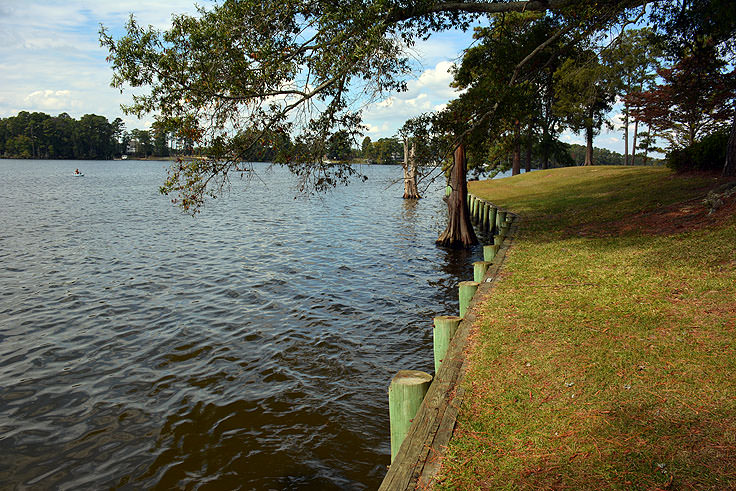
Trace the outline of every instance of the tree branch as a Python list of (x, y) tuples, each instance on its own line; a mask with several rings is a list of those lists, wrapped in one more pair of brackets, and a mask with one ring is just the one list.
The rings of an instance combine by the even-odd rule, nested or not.
[(573, 0), (530, 0), (532, 1), (490, 2), (440, 2), (424, 7), (411, 7), (396, 9), (389, 15), (389, 22), (398, 22), (408, 20), (415, 17), (430, 14), (444, 12), (455, 12), (478, 13), (493, 14), (509, 12), (540, 11), (563, 8), (573, 3)]

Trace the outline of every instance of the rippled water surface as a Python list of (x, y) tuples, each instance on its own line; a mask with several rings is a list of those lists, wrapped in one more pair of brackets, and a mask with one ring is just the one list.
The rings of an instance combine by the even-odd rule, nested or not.
[[(471, 261), (479, 259), (479, 250), (457, 253), (436, 248), (433, 243), (446, 220), (441, 185), (415, 204), (401, 199), (402, 186), (387, 184), (401, 175), (399, 167), (363, 167), (370, 179), (316, 198), (295, 199), (294, 180), (285, 170), (257, 167), (264, 182), (234, 183), (232, 193), (209, 203), (197, 218), (184, 215), (157, 191), (165, 176), (165, 162), (88, 162), (0, 161), (0, 480), (1, 486), (68, 489), (131, 488), (268, 489), (373, 489), (379, 485), (390, 459), (386, 386), (397, 369), (432, 370), (431, 316), (456, 313), (456, 282), (472, 278)], [(86, 173), (85, 177), (70, 176), (76, 166)]]

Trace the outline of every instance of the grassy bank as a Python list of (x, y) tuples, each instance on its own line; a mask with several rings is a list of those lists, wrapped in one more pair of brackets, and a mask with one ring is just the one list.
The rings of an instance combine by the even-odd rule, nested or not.
[(541, 171), (502, 180), (470, 183), (470, 191), (522, 215), (521, 234), (510, 252), (500, 283), (475, 326), (473, 347), (466, 381), (468, 393), (443, 468), (439, 487), (453, 489), (546, 488), (601, 489), (615, 488), (638, 489), (736, 488), (736, 200), (733, 196), (719, 212), (709, 216), (701, 201), (707, 190), (718, 184), (717, 178), (675, 176), (664, 168), (591, 167)]

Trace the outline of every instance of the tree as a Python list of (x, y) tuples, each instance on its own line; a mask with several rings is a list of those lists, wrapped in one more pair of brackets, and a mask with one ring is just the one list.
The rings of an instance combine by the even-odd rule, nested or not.
[[(733, 56), (736, 43), (736, 4), (730, 0), (677, 0), (669, 2), (661, 2), (653, 12), (653, 22), (661, 43), (672, 59), (680, 59), (695, 47), (709, 43), (717, 48), (720, 59), (729, 59), (729, 66), (734, 67)], [(732, 121), (722, 176), (736, 176), (736, 103), (732, 108)]]
[(605, 116), (611, 109), (614, 97), (610, 76), (610, 72), (605, 65), (600, 62), (598, 54), (588, 49), (580, 51), (575, 57), (568, 58), (555, 73), (557, 99), (555, 105), (555, 111), (562, 116), (575, 131), (584, 131), (587, 149), (583, 165), (593, 165), (593, 138), (605, 121)]
[(658, 72), (662, 82), (648, 91), (632, 94), (626, 98), (638, 108), (633, 113), (668, 140), (672, 149), (691, 145), (704, 136), (715, 131), (730, 119), (736, 86), (733, 73), (725, 73), (726, 62), (718, 58), (715, 47), (711, 42), (695, 48), (670, 68), (663, 68)]
[(152, 132), (153, 136), (152, 141), (152, 154), (161, 157), (166, 157), (169, 155), (168, 138), (166, 129), (161, 122), (156, 121), (152, 125)]
[(471, 223), (467, 205), (467, 181), (466, 174), (467, 170), (465, 150), (465, 145), (462, 143), (455, 148), (453, 155), (453, 163), (451, 167), (451, 192), (447, 200), (449, 210), (461, 210), (458, 212), (450, 213), (447, 227), (437, 240), (437, 244), (448, 247), (465, 247), (477, 243), (477, 238)]
[(403, 145), (403, 160), (402, 167), (403, 169), (404, 199), (417, 199), (421, 198), (418, 188), (417, 180), (419, 163), (429, 164), (434, 157), (429, 151), (429, 135), (427, 130), (431, 125), (431, 116), (424, 114), (409, 120), (403, 125), (399, 132)]
[(630, 106), (631, 99), (627, 96), (642, 92), (647, 85), (653, 82), (656, 76), (655, 70), (659, 67), (659, 58), (661, 51), (651, 40), (652, 31), (648, 28), (623, 31), (617, 38), (610, 49), (604, 51), (605, 62), (612, 68), (613, 89), (617, 95), (623, 97), (624, 105), (623, 109), (624, 165), (634, 164), (636, 152), (636, 140), (638, 133), (638, 118), (635, 121), (631, 160), (629, 156), (629, 125), (631, 113)]
[(322, 150), (331, 133), (343, 130), (356, 137), (360, 130), (360, 108), (364, 103), (363, 93), (373, 98), (387, 91), (406, 89), (404, 77), (411, 69), (404, 51), (418, 39), (426, 39), (434, 32), (458, 27), (466, 28), (474, 21), (504, 12), (553, 10), (562, 16), (568, 16), (574, 26), (611, 21), (627, 8), (641, 5), (643, 0), (616, 0), (601, 7), (595, 2), (574, 0), (516, 1), (425, 2), (409, 3), (396, 1), (338, 2), (303, 0), (247, 0), (238, 2), (227, 1), (208, 10), (202, 9), (197, 17), (183, 15), (172, 18), (172, 27), (164, 32), (139, 26), (132, 17), (123, 38), (115, 41), (103, 28), (100, 42), (108, 48), (113, 69), (113, 87), (150, 87), (146, 95), (135, 95), (126, 110), (133, 115), (154, 112), (181, 137), (191, 138), (196, 145), (208, 149), (208, 159), (189, 165), (173, 165), (162, 189), (185, 209), (195, 212), (206, 196), (215, 195), (227, 183), (229, 171), (238, 170), (242, 155), (260, 140), (259, 135), (244, 139), (242, 130), (248, 126), (291, 133), (300, 144), (281, 161), (295, 171), (320, 174), (319, 191), (355, 174), (352, 167), (324, 165)]
[(361, 154), (364, 159), (370, 160), (372, 156), (372, 150), (373, 148), (371, 139), (368, 135), (362, 140), (361, 150)]

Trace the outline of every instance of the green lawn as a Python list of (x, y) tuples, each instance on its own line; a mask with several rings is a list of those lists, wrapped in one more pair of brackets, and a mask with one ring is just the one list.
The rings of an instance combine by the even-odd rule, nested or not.
[(440, 475), (439, 489), (691, 489), (736, 489), (736, 218), (732, 205), (709, 217), (699, 200), (719, 181), (708, 177), (679, 177), (662, 168), (580, 167), (530, 173), (502, 180), (469, 183), (471, 192), (521, 215), (520, 236), (508, 254), (501, 279), (475, 325), (469, 370), (464, 381), (468, 392)]

